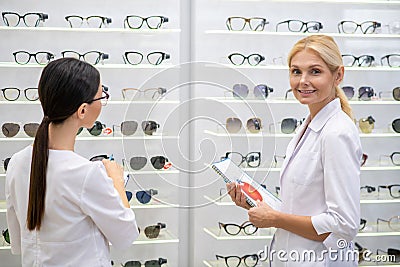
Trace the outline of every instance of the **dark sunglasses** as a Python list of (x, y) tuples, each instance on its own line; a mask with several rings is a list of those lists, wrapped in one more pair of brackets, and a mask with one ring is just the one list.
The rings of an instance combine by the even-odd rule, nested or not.
[[(226, 119), (226, 128), (229, 133), (235, 133), (239, 132), (242, 126), (242, 123), (240, 119), (238, 118), (230, 118)], [(261, 119), (259, 118), (251, 118), (247, 120), (246, 126), (249, 132), (254, 133), (258, 133), (260, 132), (262, 128)]]
[[(360, 100), (371, 100), (372, 97), (375, 96), (375, 93), (373, 88), (369, 86), (361, 86), (358, 90), (359, 93), (358, 98)], [(354, 95), (355, 89), (353, 86), (343, 86), (342, 89), (349, 101), (350, 100), (351, 100)]]
[(251, 152), (246, 155), (242, 155), (241, 153), (237, 152), (227, 152), (224, 158), (223, 156), (222, 159), (226, 158), (230, 158), (235, 164), (239, 166), (246, 161), (247, 167), (254, 168), (259, 167), (261, 162), (261, 152)]
[(158, 194), (158, 190), (154, 189), (150, 189), (148, 190), (137, 191), (136, 194), (136, 198), (140, 203), (145, 204), (149, 203), (153, 196)]
[[(147, 163), (147, 159), (146, 157), (138, 156), (136, 157), (132, 157), (129, 162), (130, 166), (133, 170), (139, 170), (143, 168)], [(163, 169), (166, 165), (168, 161), (168, 159), (163, 156), (155, 156), (151, 158), (150, 161), (153, 167), (158, 170)]]
[(8, 165), (11, 158), (7, 158), (3, 160), (4, 167), (5, 171), (7, 171)]
[[(119, 127), (121, 129), (121, 133), (126, 136), (129, 136), (134, 134), (137, 130), (138, 126), (138, 122), (134, 121), (123, 121), (125, 122), (121, 122), (120, 126), (114, 125), (113, 126), (113, 132), (115, 132), (115, 128)], [(142, 127), (143, 132), (147, 135), (153, 135), (157, 130), (160, 126), (157, 122), (153, 121), (142, 121), (141, 125)]]
[(398, 119), (393, 120), (392, 125), (393, 130), (397, 133), (400, 133), (400, 118), (396, 118)]
[(394, 216), (389, 219), (385, 219), (377, 218), (377, 230), (379, 233), (379, 222), (385, 222), (389, 225), (387, 226), (394, 231), (400, 231), (400, 216)]
[(47, 18), (48, 20), (48, 14), (42, 13), (27, 13), (23, 15), (19, 15), (18, 13), (12, 12), (2, 12), (2, 17), (5, 25), (10, 27), (14, 27), (18, 26), (21, 20), (21, 18), (25, 25), (25, 26), (30, 27), (35, 27), (39, 26), (40, 22), (43, 21), (44, 22)]
[(38, 88), (31, 88), (21, 89), (13, 87), (7, 87), (9, 88), (5, 88), (1, 89), (2, 92), (5, 99), (9, 101), (13, 101), (17, 100), (20, 96), (21, 95), (21, 91), (23, 91), (26, 99), (30, 101), (35, 101), (39, 99), (38, 90)]
[(10, 237), (8, 229), (4, 229), (6, 230), (2, 230), (2, 234), (4, 238), (5, 241), (9, 244), (10, 244)]
[(89, 51), (85, 53), (81, 54), (75, 51), (62, 51), (61, 54), (63, 58), (69, 57), (74, 58), (81, 60), (82, 60), (93, 65), (95, 65), (102, 61), (106, 59), (109, 59), (109, 55), (102, 52), (96, 51)]
[[(266, 99), (271, 91), (272, 93), (274, 89), (264, 84), (259, 84), (254, 87), (253, 92), (255, 98), (260, 99)], [(245, 98), (247, 97), (249, 93), (249, 89), (247, 85), (243, 84), (235, 84), (233, 87), (233, 97), (240, 98)]]
[(296, 128), (301, 125), (305, 118), (299, 120), (295, 118), (286, 118), (281, 121), (281, 132), (286, 134), (290, 134), (294, 132), (295, 132)]
[(27, 64), (30, 62), (31, 58), (34, 58), (37, 64), (41, 65), (45, 65), (51, 61), (53, 58), (54, 60), (55, 55), (49, 52), (42, 52), (30, 53), (26, 51), (16, 51), (18, 52), (13, 52), (13, 55), (16, 63), (23, 65)]
[(71, 16), (66, 16), (65, 19), (69, 24), (71, 28), (78, 28), (82, 27), (84, 20), (88, 26), (92, 27), (101, 28), (102, 26), (109, 25), (112, 21), (112, 19), (107, 17), (93, 15), (93, 16), (84, 17), (76, 15), (69, 15)]
[(379, 185), (378, 188), (378, 194), (380, 191), (380, 189), (388, 189), (389, 191), (389, 193), (392, 198), (400, 198), (400, 184), (394, 184), (390, 185)]
[(250, 66), (255, 66), (259, 64), (266, 59), (265, 58), (265, 57), (259, 54), (254, 53), (247, 56), (244, 55), (240, 53), (233, 53), (229, 55), (228, 58), (232, 64), (239, 66), (239, 65), (243, 65), (247, 59), (248, 64), (252, 65)]
[(143, 265), (146, 267), (162, 267), (160, 266), (167, 263), (167, 259), (161, 258), (157, 259), (159, 260), (148, 260), (143, 263), (145, 264), (143, 264), (139, 261), (128, 261), (124, 264), (123, 265), (121, 264), (122, 267), (140, 267)]
[[(125, 64), (137, 65), (141, 63), (143, 60), (144, 56), (142, 53), (135, 51), (129, 51), (124, 53), (123, 58)], [(160, 65), (164, 60), (169, 59), (170, 59), (170, 55), (166, 53), (155, 51), (157, 52), (152, 52), (148, 54), (146, 58), (147, 58), (148, 63), (152, 65)]]
[(131, 29), (140, 29), (143, 25), (145, 22), (149, 29), (159, 29), (165, 23), (169, 21), (170, 20), (166, 17), (162, 16), (155, 16), (143, 17), (134, 15), (130, 15), (125, 18), (124, 23), (124, 27), (128, 26)]
[[(2, 126), (2, 131), (5, 137), (14, 137), (18, 133), (20, 129), (20, 125), (15, 123), (4, 123)], [(24, 132), (30, 137), (35, 137), (37, 131), (39, 127), (39, 124), (37, 123), (28, 123), (23, 125)]]
[[(164, 223), (158, 223), (155, 225), (147, 226), (144, 230), (145, 236), (150, 239), (153, 239), (158, 237), (161, 229), (165, 229), (166, 228), (166, 224)], [(140, 233), (140, 229), (139, 227), (139, 231)]]
[[(106, 127), (106, 125), (101, 123), (100, 121), (95, 121), (94, 125), (90, 128), (87, 128), (88, 132), (93, 136), (99, 136)], [(82, 126), (78, 131), (77, 134), (78, 135), (82, 132), (83, 128)]]
[(226, 25), (228, 29), (228, 30), (235, 31), (241, 31), (245, 28), (246, 24), (249, 26), (250, 30), (255, 31), (263, 31), (265, 27), (265, 25), (269, 23), (266, 18), (256, 17), (247, 18), (241, 17), (228, 17), (226, 21)]
[(218, 225), (219, 225), (219, 229), (224, 229), (225, 232), (230, 235), (237, 235), (242, 231), (247, 235), (251, 235), (255, 233), (258, 229), (258, 228), (254, 226), (251, 222), (247, 221), (246, 221), (240, 225), (235, 224), (233, 223), (229, 223), (227, 224), (219, 222)]
[(226, 256), (216, 255), (216, 259), (218, 260), (222, 259), (224, 260), (227, 267), (237, 267), (243, 262), (245, 266), (249, 267), (253, 267), (256, 266), (259, 260), (259, 258), (257, 254), (251, 254), (249, 255), (245, 255), (241, 257), (237, 256)]

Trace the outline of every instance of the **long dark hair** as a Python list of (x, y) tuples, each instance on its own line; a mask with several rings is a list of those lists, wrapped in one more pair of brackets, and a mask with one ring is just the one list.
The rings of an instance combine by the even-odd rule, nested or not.
[(75, 112), (82, 103), (90, 102), (95, 96), (98, 90), (100, 82), (100, 74), (93, 66), (83, 61), (72, 58), (62, 58), (51, 62), (43, 69), (38, 86), (39, 97), (43, 111), (44, 116), (36, 134), (33, 147), (30, 177), (29, 198), (27, 214), (27, 227), (29, 230), (40, 229), (45, 209), (46, 181), (46, 177), (48, 158), (48, 131), (50, 122), (56, 124), (61, 123)]

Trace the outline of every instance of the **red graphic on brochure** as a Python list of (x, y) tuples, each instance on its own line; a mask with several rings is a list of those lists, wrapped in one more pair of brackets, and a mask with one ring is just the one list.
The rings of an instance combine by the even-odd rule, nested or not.
[(241, 182), (241, 188), (248, 196), (256, 201), (259, 200), (259, 201), (263, 201), (263, 199), (260, 193), (254, 187), (249, 184), (245, 182)]

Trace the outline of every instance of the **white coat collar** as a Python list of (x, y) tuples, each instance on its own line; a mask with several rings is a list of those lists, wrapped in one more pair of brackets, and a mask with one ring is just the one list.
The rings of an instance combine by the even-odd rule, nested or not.
[(330, 102), (323, 107), (316, 115), (311, 121), (309, 125), (308, 126), (311, 130), (315, 132), (319, 132), (330, 118), (339, 111), (341, 110), (340, 98), (336, 98)]

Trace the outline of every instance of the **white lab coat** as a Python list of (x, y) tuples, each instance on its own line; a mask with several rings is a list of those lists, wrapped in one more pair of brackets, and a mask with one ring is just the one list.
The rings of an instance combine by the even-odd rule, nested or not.
[[(285, 213), (307, 216), (311, 216), (313, 225), (318, 234), (331, 232), (324, 242), (318, 242), (307, 239), (282, 229), (278, 229), (271, 244), (271, 249), (285, 251), (289, 254), (293, 250), (303, 253), (307, 249), (315, 252), (320, 258), (323, 250), (338, 250), (342, 253), (354, 249), (351, 242), (358, 232), (360, 217), (360, 162), (362, 151), (358, 131), (354, 123), (341, 109), (339, 98), (335, 99), (320, 110), (307, 127), (310, 118), (308, 118), (288, 145), (285, 160), (282, 165), (280, 178), (282, 206), (281, 211)], [(329, 254), (324, 255), (324, 260), (296, 262), (290, 262), (290, 256), (288, 262), (282, 262), (275, 257), (270, 265), (275, 266), (357, 266), (357, 260), (351, 261), (329, 260), (334, 258), (334, 252), (330, 258)], [(344, 242), (348, 244), (344, 249), (340, 249)], [(292, 252), (293, 258), (296, 258), (296, 252)], [(304, 130), (304, 136), (299, 140)], [(285, 259), (282, 253), (281, 258)]]
[(6, 179), (7, 220), (13, 254), (22, 254), (22, 265), (27, 267), (38, 266), (42, 267), (57, 266), (86, 266), (90, 267), (111, 266), (109, 251), (109, 241), (117, 248), (128, 248), (139, 234), (133, 210), (125, 207), (113, 185), (112, 179), (107, 176), (104, 166), (101, 162), (91, 162), (71, 151), (61, 150), (49, 150), (49, 158), (47, 172), (45, 206), (45, 211), (40, 231), (28, 231), (26, 224), (29, 184), (29, 178), (32, 147), (32, 145), (13, 155), (8, 166)]

